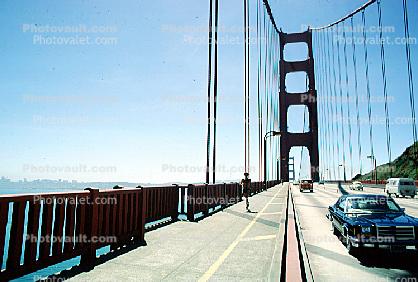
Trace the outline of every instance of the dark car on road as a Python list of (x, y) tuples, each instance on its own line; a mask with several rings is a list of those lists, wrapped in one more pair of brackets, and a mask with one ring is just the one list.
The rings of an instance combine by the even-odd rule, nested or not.
[(377, 248), (388, 248), (392, 251), (402, 251), (410, 247), (414, 248), (418, 251), (418, 242), (417, 238), (418, 230), (418, 219), (405, 214), (404, 209), (399, 206), (393, 199), (384, 195), (354, 194), (342, 195), (335, 204), (329, 207), (329, 213), (327, 216), (331, 221), (334, 235), (339, 236), (345, 244), (350, 254), (357, 254), (361, 249), (366, 247)]

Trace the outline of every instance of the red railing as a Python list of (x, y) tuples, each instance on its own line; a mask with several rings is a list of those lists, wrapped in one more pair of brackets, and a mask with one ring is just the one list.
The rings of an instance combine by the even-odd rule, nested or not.
[[(90, 236), (96, 236), (102, 240), (109, 239), (99, 243), (97, 247), (100, 247), (111, 244), (112, 250), (132, 241), (140, 243), (145, 243), (144, 238), (144, 232), (146, 210), (144, 190), (136, 188), (125, 188), (123, 189), (116, 189), (100, 191), (96, 192), (96, 202), (97, 212), (97, 233), (93, 232)], [(94, 220), (92, 220), (91, 227), (95, 225)]]
[(144, 195), (145, 199), (145, 205), (146, 223), (150, 223), (158, 221), (164, 219), (169, 218), (173, 221), (177, 220), (179, 212), (178, 213), (179, 197), (179, 186), (170, 186), (168, 187), (149, 187), (143, 188)]
[[(252, 195), (262, 192), (264, 188), (263, 182), (251, 182), (251, 195)], [(271, 184), (272, 183), (268, 182), (269, 185), (271, 185)], [(272, 186), (268, 187), (270, 188)]]
[[(0, 195), (0, 265), (3, 265), (3, 255), (7, 253), (6, 267), (0, 271), (0, 280), (9, 280), (81, 255), (80, 267), (89, 268), (93, 266), (96, 255), (96, 249), (102, 246), (109, 245), (116, 247), (133, 240), (144, 241), (144, 218), (142, 189), (135, 189), (99, 191), (98, 189), (89, 189), (88, 191), (61, 193), (18, 195)], [(7, 235), (9, 239), (7, 250), (4, 244)], [(9, 211), (12, 215), (9, 220)], [(10, 230), (6, 227), (10, 224)]]
[[(196, 214), (202, 213), (206, 216), (217, 207), (224, 208), (242, 200), (242, 187), (237, 183), (219, 184), (137, 188), (129, 188), (115, 187), (114, 189), (102, 190), (90, 188), (79, 192), (14, 195), (0, 195), (0, 281), (12, 279), (81, 255), (80, 267), (88, 269), (92, 268), (95, 263), (97, 249), (106, 246), (116, 249), (130, 243), (144, 244), (145, 223), (151, 223), (170, 218), (172, 222), (178, 219), (179, 211), (187, 216), (190, 221), (194, 221)], [(258, 193), (277, 184), (277, 181), (268, 181), (265, 186), (263, 182), (253, 182), (250, 187), (253, 194)], [(7, 258), (5, 269), (1, 269), (3, 264), (3, 257)], [(8, 241), (8, 247), (4, 244)]]
[(361, 180), (361, 183), (366, 184), (376, 184), (374, 185), (382, 184), (386, 184), (387, 181), (385, 180), (376, 180), (378, 181), (372, 180)]
[(234, 204), (233, 201), (238, 202), (242, 200), (242, 195), (241, 186), (237, 183), (228, 183), (226, 184), (225, 185), (225, 199), (228, 204)]
[(265, 189), (268, 189), (275, 186), (276, 185), (280, 184), (280, 181), (276, 180), (271, 180), (266, 182), (266, 186)]
[[(378, 181), (370, 180), (362, 180), (361, 182), (364, 184), (370, 184), (381, 185), (385, 185), (387, 182), (387, 180), (376, 180)], [(415, 181), (415, 186), (418, 187), (418, 180)]]
[[(203, 213), (200, 217), (207, 216), (210, 212), (210, 210), (215, 211), (213, 209), (218, 206), (222, 209), (230, 205), (232, 205), (242, 200), (242, 189), (240, 184), (236, 183), (231, 183), (227, 184), (213, 184), (189, 185), (187, 188), (187, 197), (186, 201), (187, 209), (187, 213), (183, 209), (180, 211), (186, 213), (189, 221), (194, 221), (197, 214)], [(250, 189), (252, 195), (259, 193), (264, 190), (270, 188), (279, 183), (278, 181), (268, 181), (265, 187), (263, 182), (251, 182)], [(184, 195), (185, 188), (183, 188), (181, 195)]]

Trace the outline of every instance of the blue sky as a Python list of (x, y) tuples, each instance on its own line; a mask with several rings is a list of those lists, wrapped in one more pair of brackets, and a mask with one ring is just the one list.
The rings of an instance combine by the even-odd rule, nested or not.
[[(125, 1), (121, 3), (113, 1), (6, 1), (0, 3), (0, 32), (3, 38), (0, 48), (0, 60), (3, 66), (0, 73), (0, 92), (3, 98), (0, 106), (1, 156), (0, 174), (13, 179), (29, 178), (74, 179), (82, 181), (183, 182), (200, 182), (204, 180), (204, 168), (206, 156), (206, 127), (207, 34), (204, 30), (208, 20), (208, 1), (185, 0), (179, 1)], [(235, 31), (242, 27), (242, 1), (230, 0), (220, 2), (220, 25), (227, 29), (219, 35), (229, 42), (219, 45), (219, 91), (217, 161), (221, 170), (218, 174), (219, 180), (239, 179), (242, 175), (243, 157), (243, 45), (233, 40), (242, 40), (242, 33)], [(361, 5), (364, 1), (353, 0), (329, 1), (275, 1), (270, 2), (278, 25), (288, 32), (299, 31), (308, 25), (321, 26), (337, 19)], [(404, 46), (387, 46), (389, 95), (395, 97), (389, 108), (393, 117), (410, 115), (408, 97)], [(254, 168), (253, 179), (258, 177), (258, 152), (256, 118), (256, 53), (254, 45), (252, 51), (251, 136), (252, 140), (251, 161)], [(384, 25), (394, 25), (396, 36), (403, 36), (401, 1), (384, 0)], [(412, 141), (411, 124), (393, 126), (392, 141), (393, 156), (398, 156)], [(381, 96), (379, 48), (371, 45), (373, 95)], [(375, 127), (376, 157), (379, 163), (386, 162), (384, 124)], [(89, 29), (96, 27), (104, 28), (104, 32), (41, 32), (37, 27), (76, 27), (80, 25)], [(89, 36), (90, 44), (48, 44), (41, 41), (53, 36), (64, 38)], [(417, 36), (417, 0), (410, 0), (411, 36)], [(301, 128), (301, 109), (289, 112), (290, 128)], [(251, 2), (251, 22), (255, 29), (255, 1)], [(303, 49), (296, 48), (288, 53), (294, 57), (303, 56)], [(371, 7), (370, 23), (377, 25), (375, 7)], [(367, 151), (367, 126), (363, 125), (364, 150)], [(296, 167), (299, 168), (299, 148), (291, 151), (296, 158)], [(383, 103), (375, 106), (377, 115), (382, 115)], [(413, 59), (416, 59), (416, 45), (412, 45)], [(290, 80), (289, 87), (297, 86), (298, 82)], [(365, 107), (361, 115), (366, 117)]]

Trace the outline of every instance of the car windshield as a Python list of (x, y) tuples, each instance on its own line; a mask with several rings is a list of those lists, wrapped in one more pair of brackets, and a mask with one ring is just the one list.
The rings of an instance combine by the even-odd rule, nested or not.
[(391, 199), (383, 197), (364, 197), (362, 198), (353, 198), (347, 200), (347, 212), (352, 213), (360, 213), (365, 212), (369, 213), (376, 212), (401, 212), (399, 206)]

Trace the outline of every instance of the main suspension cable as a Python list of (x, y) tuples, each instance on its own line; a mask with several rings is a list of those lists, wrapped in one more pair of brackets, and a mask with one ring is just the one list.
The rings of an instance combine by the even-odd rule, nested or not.
[(370, 0), (362, 6), (340, 19), (332, 23), (325, 26), (313, 28), (310, 29), (313, 30), (321, 30), (328, 29), (344, 21), (360, 12), (362, 12), (368, 7), (372, 4), (376, 2), (376, 0)]

